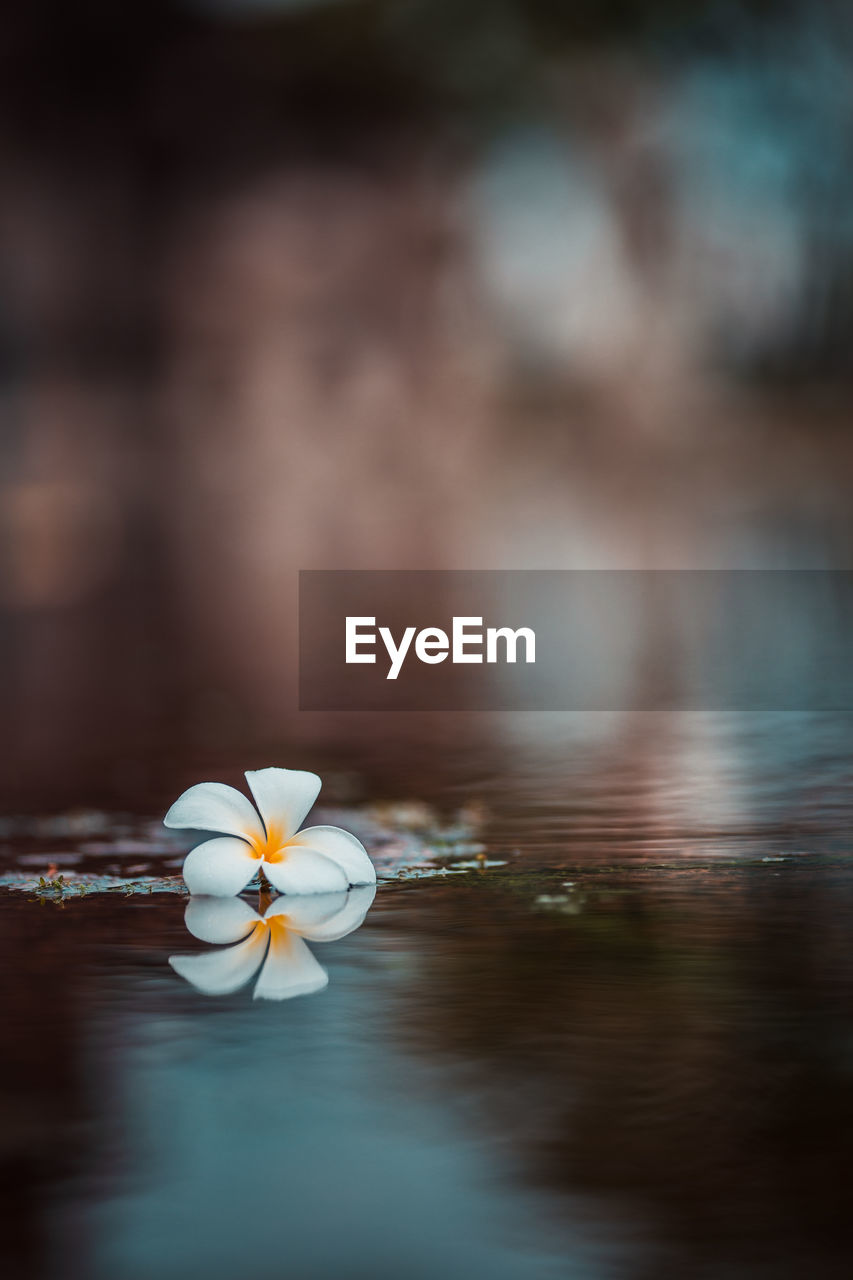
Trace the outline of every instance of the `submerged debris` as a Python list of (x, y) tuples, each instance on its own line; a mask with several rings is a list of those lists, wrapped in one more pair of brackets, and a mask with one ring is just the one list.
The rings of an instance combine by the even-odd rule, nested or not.
[(186, 892), (180, 876), (148, 876), (131, 879), (119, 876), (91, 874), (70, 874), (49, 878), (21, 872), (8, 872), (0, 875), (0, 888), (33, 894), (37, 897), (66, 898), (81, 897), (96, 893), (122, 892), (126, 895), (160, 893), (164, 892), (182, 894)]

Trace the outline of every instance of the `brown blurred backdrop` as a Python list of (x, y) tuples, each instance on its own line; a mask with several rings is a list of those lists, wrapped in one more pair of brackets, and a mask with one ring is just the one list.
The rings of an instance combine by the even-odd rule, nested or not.
[(0, 19), (0, 634), (7, 755), (1, 798), (11, 808), (109, 802), (135, 808), (174, 790), (174, 773), (227, 761), (292, 763), (327, 749), (358, 767), (372, 748), (496, 742), (494, 725), (401, 716), (335, 719), (296, 711), (296, 575), (299, 568), (850, 567), (850, 324), (853, 307), (853, 21), (846, 5), (673, 3), (446, 0), (164, 0), (143, 6), (34, 0)]

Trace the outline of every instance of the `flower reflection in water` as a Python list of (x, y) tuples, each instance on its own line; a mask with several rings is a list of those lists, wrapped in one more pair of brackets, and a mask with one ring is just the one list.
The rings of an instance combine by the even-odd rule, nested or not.
[(335, 893), (279, 896), (266, 905), (262, 897), (257, 911), (241, 898), (193, 897), (188, 903), (184, 919), (189, 931), (202, 941), (219, 944), (234, 943), (211, 952), (170, 956), (169, 963), (178, 974), (206, 995), (229, 994), (246, 984), (260, 970), (254, 991), (255, 998), (281, 1000), (317, 992), (328, 984), (328, 976), (305, 942), (330, 942), (342, 938), (361, 926), (375, 896), (375, 885), (366, 885)]

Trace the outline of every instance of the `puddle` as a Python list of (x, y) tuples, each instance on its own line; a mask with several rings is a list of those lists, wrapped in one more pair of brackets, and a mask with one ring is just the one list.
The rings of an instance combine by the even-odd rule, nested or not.
[(837, 1260), (853, 1261), (844, 1188), (853, 1124), (853, 953), (849, 932), (853, 877), (846, 860), (802, 859), (776, 865), (587, 868), (568, 880), (560, 870), (523, 873), (509, 866), (442, 877), (388, 879), (345, 919), (346, 902), (313, 903), (311, 919), (293, 919), (301, 953), (265, 980), (266, 950), (224, 976), (205, 959), (253, 942), (268, 907), (251, 893), (213, 909), (241, 921), (199, 915), (184, 894), (92, 882), (86, 895), (0, 889), (3, 991), (6, 1196), (0, 1214), (15, 1276), (92, 1280), (281, 1275), (399, 1277), (645, 1277), (653, 1274), (795, 1276), (791, 1260), (808, 1255), (811, 1275), (834, 1275)]

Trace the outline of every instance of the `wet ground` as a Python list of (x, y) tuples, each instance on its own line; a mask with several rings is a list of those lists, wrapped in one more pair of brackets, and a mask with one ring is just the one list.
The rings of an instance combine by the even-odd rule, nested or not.
[[(315, 991), (285, 1000), (256, 999), (262, 957), (237, 988), (210, 995), (211, 979), (169, 958), (207, 955), (229, 944), (226, 927), (192, 918), (178, 875), (182, 845), (153, 818), (86, 812), (6, 820), (0, 912), (2, 1015), (2, 1237), (11, 1277), (75, 1280), (388, 1278), (682, 1277), (848, 1277), (853, 1261), (847, 1182), (853, 1126), (853, 888), (850, 783), (842, 724), (793, 723), (660, 734), (647, 722), (647, 755), (603, 737), (580, 754), (541, 746), (503, 778), (475, 772), (431, 795), (421, 794), (326, 811), (362, 835), (380, 867), (377, 898), (341, 928), (295, 922), (300, 980)], [(248, 892), (246, 910), (269, 905)]]

